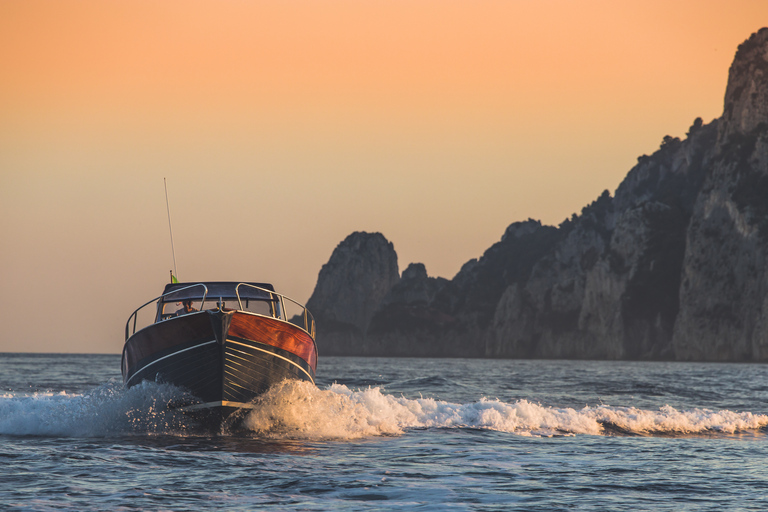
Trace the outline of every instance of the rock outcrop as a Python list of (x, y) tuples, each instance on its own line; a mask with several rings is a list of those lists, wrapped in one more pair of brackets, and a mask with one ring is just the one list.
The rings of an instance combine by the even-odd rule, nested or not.
[(658, 151), (651, 156), (642, 156), (612, 198), (607, 192), (559, 228), (561, 238), (552, 251), (537, 261), (527, 282), (518, 282), (506, 290), (495, 311), (493, 325), (486, 339), (486, 356), (618, 359), (666, 359), (672, 357), (671, 346), (674, 323), (679, 309), (678, 292), (685, 245), (685, 235), (696, 195), (701, 186), (716, 134), (716, 122), (705, 126), (697, 119), (685, 141), (667, 137)]
[(681, 309), (675, 326), (674, 351), (678, 359), (699, 360), (768, 361), (768, 270), (766, 263), (768, 244), (768, 29), (763, 29), (740, 46), (730, 70), (726, 93), (724, 113), (719, 126), (715, 158), (695, 205), (692, 221), (688, 230), (680, 293)]
[(308, 304), (318, 320), (318, 342), (323, 353), (361, 355), (766, 361), (768, 357), (768, 84), (768, 29), (761, 30), (740, 46), (730, 70), (723, 116), (707, 124), (696, 118), (684, 140), (665, 136), (659, 149), (650, 156), (642, 155), (612, 196), (606, 190), (595, 201), (556, 227), (531, 220), (515, 223), (480, 258), (467, 262), (452, 280), (429, 277), (423, 264), (411, 264), (399, 279), (395, 251), (381, 234), (355, 233), (341, 243), (320, 274), (317, 287)]
[(355, 232), (350, 235), (335, 248), (328, 263), (321, 268), (315, 290), (307, 303), (307, 307), (313, 314), (322, 334), (323, 344), (323, 353), (330, 355), (337, 353), (346, 354), (354, 350), (364, 337), (368, 324), (382, 300), (390, 290), (400, 279), (396, 252), (392, 243), (387, 241), (380, 233)]

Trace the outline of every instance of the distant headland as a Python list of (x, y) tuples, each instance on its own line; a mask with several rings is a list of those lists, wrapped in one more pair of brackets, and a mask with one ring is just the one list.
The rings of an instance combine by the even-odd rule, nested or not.
[(412, 263), (400, 275), (394, 246), (380, 233), (355, 232), (339, 244), (319, 274), (317, 285), (307, 304), (317, 320), (319, 352), (326, 355), (606, 359), (716, 361), (768, 361), (768, 28), (762, 28), (739, 46), (729, 72), (722, 117), (706, 123), (696, 118), (684, 140), (666, 136), (656, 153), (641, 156), (612, 196), (607, 191), (557, 227), (531, 220), (511, 224), (501, 238), (478, 259), (469, 260), (452, 280), (429, 277), (424, 264)]

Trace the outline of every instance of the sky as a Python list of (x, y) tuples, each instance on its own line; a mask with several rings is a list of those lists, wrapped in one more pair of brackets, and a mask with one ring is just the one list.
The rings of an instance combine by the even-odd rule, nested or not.
[[(497, 242), (510, 223), (532, 218), (556, 225), (609, 189), (612, 193), (640, 156), (656, 151), (665, 135), (683, 137), (697, 116), (708, 122), (721, 115), (728, 70), (738, 45), (768, 22), (768, 3), (763, 0), (598, 1), (594, 0), (280, 0), (166, 0), (162, 1), (4, 0), (0, 3), (0, 283), (0, 352), (120, 353), (126, 319), (137, 306), (160, 294), (175, 263), (181, 281), (224, 280), (272, 282), (283, 294), (305, 303), (335, 246), (353, 231), (382, 232), (396, 247), (401, 272), (412, 262), (424, 262), (430, 275), (452, 278), (464, 263)], [(170, 242), (164, 180), (167, 184), (174, 243)]]

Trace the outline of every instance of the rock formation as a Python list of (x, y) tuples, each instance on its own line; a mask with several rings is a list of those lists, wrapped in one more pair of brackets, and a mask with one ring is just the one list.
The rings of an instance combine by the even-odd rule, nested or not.
[(716, 131), (716, 122), (705, 126), (697, 119), (685, 142), (667, 137), (659, 150), (650, 157), (643, 156), (617, 190), (614, 199), (606, 192), (592, 204), (559, 228), (561, 239), (552, 251), (536, 263), (528, 281), (508, 288), (495, 311), (494, 326), (486, 340), (486, 355), (610, 359), (664, 359), (672, 357), (671, 345), (674, 322), (679, 308), (678, 297), (680, 274), (685, 246), (685, 234), (697, 192), (701, 185)]
[(389, 242), (379, 233), (354, 232), (335, 248), (328, 263), (321, 268), (314, 293), (307, 303), (307, 307), (313, 314), (317, 324), (322, 331), (321, 337), (325, 342), (324, 353), (331, 355), (336, 352), (347, 353), (351, 350), (362, 340), (372, 316), (384, 297), (400, 279), (396, 253), (393, 244)]
[(677, 358), (691, 360), (768, 361), (768, 270), (766, 263), (768, 244), (768, 29), (763, 29), (740, 46), (730, 70), (726, 92), (724, 112), (718, 129), (715, 158), (695, 205), (692, 221), (688, 230), (680, 293), (681, 306), (675, 327), (674, 350)]
[(429, 277), (423, 264), (411, 264), (399, 279), (395, 249), (379, 234), (355, 233), (342, 242), (322, 270), (314, 293), (308, 304), (318, 320), (318, 344), (324, 354), (367, 355), (768, 361), (768, 46), (768, 29), (761, 30), (740, 46), (730, 70), (723, 116), (707, 124), (696, 118), (684, 140), (667, 136), (654, 154), (641, 156), (613, 195), (605, 191), (594, 202), (556, 227), (530, 220), (511, 224), (501, 238), (478, 259), (467, 262), (452, 280)]

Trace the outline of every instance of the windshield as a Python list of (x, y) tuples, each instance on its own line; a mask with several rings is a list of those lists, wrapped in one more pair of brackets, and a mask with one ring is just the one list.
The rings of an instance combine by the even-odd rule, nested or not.
[(194, 300), (172, 301), (165, 301), (161, 303), (160, 311), (161, 319), (166, 319), (175, 316), (191, 313), (198, 311), (217, 310), (219, 302), (222, 302), (221, 307), (224, 311), (233, 310), (240, 310), (267, 316), (279, 317), (279, 303), (272, 300), (266, 300), (242, 299), (242, 309), (236, 297), (212, 298), (208, 297), (203, 303), (201, 299)]

